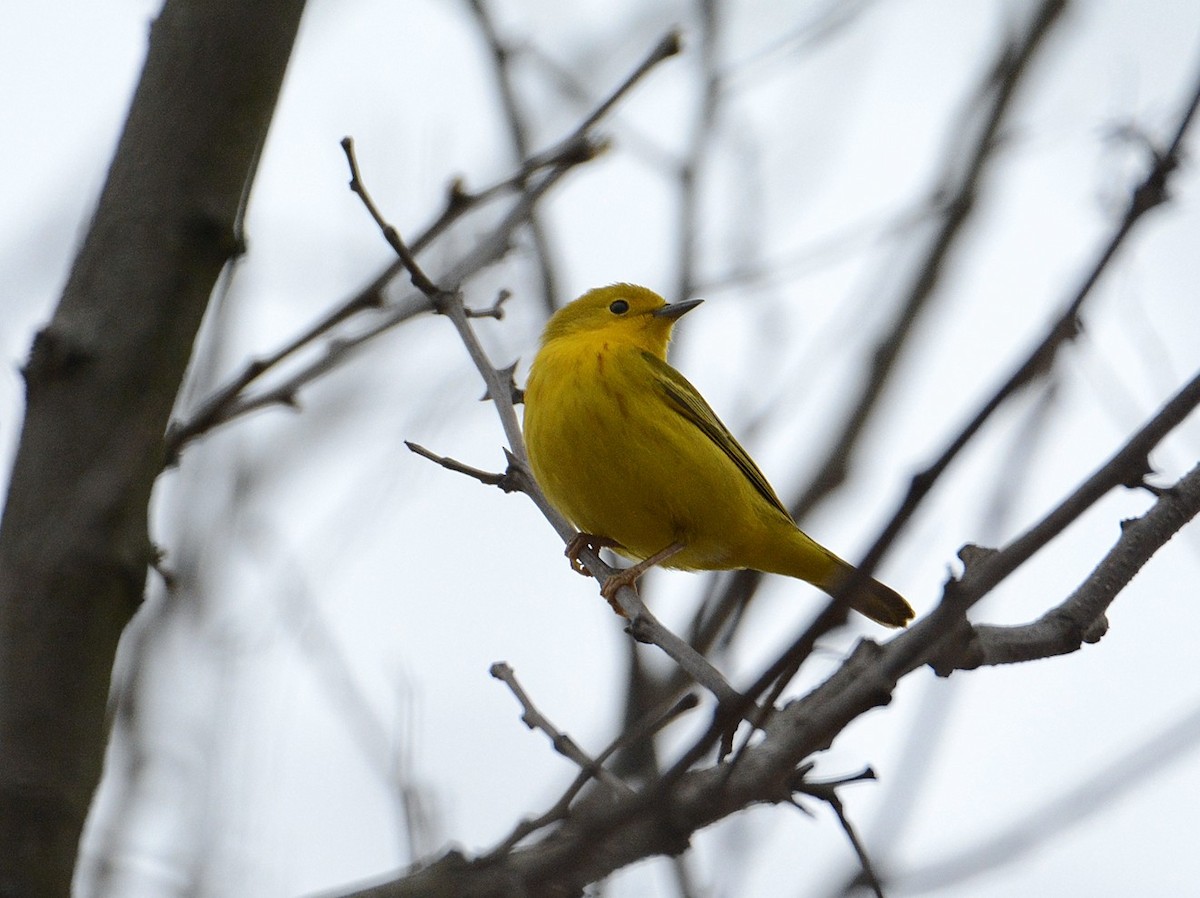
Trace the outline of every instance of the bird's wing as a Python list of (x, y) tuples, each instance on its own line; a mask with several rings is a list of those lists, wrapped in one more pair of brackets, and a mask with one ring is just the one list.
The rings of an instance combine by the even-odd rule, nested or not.
[(654, 381), (672, 407), (693, 424), (709, 439), (724, 452), (768, 503), (790, 519), (790, 514), (754, 461), (728, 430), (694, 386), (681, 374), (665, 362), (649, 352), (641, 353), (655, 375)]

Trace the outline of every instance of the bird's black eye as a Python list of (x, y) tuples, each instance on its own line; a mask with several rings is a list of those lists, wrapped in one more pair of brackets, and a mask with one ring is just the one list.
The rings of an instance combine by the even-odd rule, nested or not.
[(615, 314), (620, 315), (626, 313), (629, 309), (629, 303), (623, 299), (619, 299), (612, 302), (609, 307), (610, 311)]

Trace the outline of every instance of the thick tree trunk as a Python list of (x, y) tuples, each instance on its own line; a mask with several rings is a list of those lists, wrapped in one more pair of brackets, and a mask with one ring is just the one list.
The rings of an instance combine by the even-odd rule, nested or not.
[(36, 337), (26, 369), (27, 410), (0, 531), (0, 896), (67, 895), (81, 828), (101, 767), (106, 697), (117, 639), (140, 601), (151, 549), (147, 533), (147, 504), (164, 459), (163, 435), (214, 280), (240, 244), (239, 221), (299, 24), (303, 1), (169, 0), (152, 28), (147, 61), (93, 221), (52, 320)]

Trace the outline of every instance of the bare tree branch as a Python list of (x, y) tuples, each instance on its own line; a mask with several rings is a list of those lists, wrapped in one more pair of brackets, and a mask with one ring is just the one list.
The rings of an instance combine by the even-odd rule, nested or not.
[[(697, 706), (699, 700), (694, 693), (687, 693), (670, 707), (653, 709), (626, 728), (596, 759), (596, 764), (603, 765), (618, 751), (648, 740), (674, 720)], [(572, 803), (593, 777), (592, 772), (584, 770), (580, 773), (555, 804), (547, 811), (536, 818), (522, 821), (497, 847), (484, 856), (490, 859), (500, 859), (530, 835), (547, 826), (566, 818)]]
[(300, 0), (278, 0), (247, 6), (229, 0), (167, 0), (151, 31), (148, 55), (96, 212), (52, 320), (36, 337), (25, 372), (28, 406), (0, 530), (0, 839), (0, 890), (9, 895), (67, 895), (82, 824), (100, 773), (108, 686), (118, 637), (141, 600), (147, 566), (153, 556), (147, 533), (147, 504), (163, 460), (162, 436), (203, 314), (220, 271), (241, 249), (240, 223), (304, 5)]
[(523, 489), (523, 484), (514, 483), (507, 473), (501, 474), (486, 471), (467, 465), (452, 458), (441, 456), (414, 442), (406, 440), (405, 444), (410, 451), (435, 463), (442, 467), (465, 475), (477, 480), (485, 485), (498, 486), (506, 492)]
[[(499, 896), (509, 894), (552, 896), (567, 894), (641, 857), (681, 852), (693, 831), (754, 802), (791, 802), (791, 792), (801, 789), (795, 778), (808, 755), (827, 747), (849, 722), (872, 708), (887, 704), (900, 678), (944, 654), (946, 643), (959, 635), (967, 608), (1077, 516), (1080, 509), (1128, 479), (1129, 467), (1173, 429), (1200, 400), (1200, 381), (1198, 377), (1113, 456), (1113, 460), (1026, 534), (1002, 551), (982, 552), (970, 560), (963, 578), (947, 583), (945, 600), (930, 614), (882, 647), (864, 639), (835, 673), (813, 691), (776, 712), (764, 726), (764, 738), (728, 761), (700, 770), (690, 769), (720, 738), (734, 709), (719, 709), (708, 732), (656, 781), (634, 797), (576, 805), (573, 814), (537, 844), (481, 863), (450, 854), (433, 865), (392, 882), (354, 893), (355, 898), (419, 895)], [(1200, 467), (1156, 502), (1171, 505), (1165, 524), (1144, 537), (1137, 533), (1136, 554), (1161, 546), (1184, 523), (1200, 510)], [(746, 695), (757, 695), (777, 679), (777, 674), (769, 669)], [(1091, 577), (1102, 580), (1109, 572), (1097, 570)], [(1136, 541), (1128, 527), (1121, 540)]]
[[(255, 410), (275, 405), (294, 406), (297, 391), (342, 363), (346, 355), (368, 341), (419, 314), (430, 312), (429, 302), (410, 296), (390, 305), (384, 302), (384, 289), (406, 268), (400, 260), (384, 268), (366, 287), (349, 297), (296, 337), (266, 357), (249, 362), (241, 372), (205, 399), (186, 421), (173, 421), (167, 432), (168, 464), (175, 462), (186, 443), (215, 428)], [(411, 253), (418, 254), (466, 213), (522, 185), (523, 191), (519, 200), (492, 230), (492, 235), (480, 242), (476, 252), (455, 270), (464, 279), (509, 249), (509, 238), (544, 194), (576, 166), (592, 159), (603, 147), (590, 142), (582, 131), (560, 142), (553, 151), (524, 162), (515, 174), (477, 193), (466, 193), (458, 182), (452, 184), (444, 211), (411, 244)], [(359, 333), (329, 340), (320, 356), (270, 388), (248, 396), (246, 390), (279, 365), (364, 313), (376, 313), (378, 321)]]
[(1011, 112), (1013, 104), (1067, 4), (1066, 0), (1041, 0), (1023, 34), (1001, 46), (977, 97), (983, 108), (972, 109), (964, 116), (960, 131), (970, 143), (966, 151), (955, 143), (944, 166), (945, 181), (933, 191), (934, 202), (940, 211), (941, 222), (930, 239), (928, 250), (905, 294), (891, 329), (879, 341), (872, 357), (871, 368), (823, 462), (804, 493), (790, 508), (796, 520), (803, 520), (820, 501), (844, 481), (860, 437), (884, 393), (887, 382), (915, 326), (931, 304), (951, 256), (975, 210), (978, 194), (1001, 146), (998, 137)]
[(507, 663), (497, 662), (490, 667), (490, 675), (505, 683), (523, 708), (522, 721), (528, 728), (540, 730), (550, 739), (555, 751), (573, 762), (585, 773), (603, 783), (611, 789), (621, 794), (632, 794), (632, 789), (623, 781), (609, 770), (600, 765), (599, 761), (588, 756), (568, 734), (558, 729), (535, 705), (517, 679), (515, 673)]
[(1118, 594), (1154, 554), (1200, 510), (1200, 469), (1199, 465), (1176, 484), (1162, 493), (1152, 508), (1141, 517), (1123, 522), (1121, 536), (1097, 567), (1071, 595), (1033, 622), (1015, 626), (976, 625), (972, 627), (969, 638), (954, 645), (951, 650), (933, 660), (934, 669), (943, 676), (957, 669), (971, 669), (979, 666), (1026, 662), (1077, 651), (1082, 645), (1098, 642), (1107, 631), (1106, 611)]
[[(529, 156), (531, 149), (529, 126), (518, 102), (511, 65), (512, 51), (501, 38), (484, 0), (468, 0), (468, 4), (488, 48), (501, 105), (508, 127), (510, 141), (516, 158), (524, 159)], [(549, 237), (538, 210), (534, 207), (528, 219), (528, 228), (533, 244), (541, 282), (542, 304), (548, 315), (557, 308), (557, 279)]]

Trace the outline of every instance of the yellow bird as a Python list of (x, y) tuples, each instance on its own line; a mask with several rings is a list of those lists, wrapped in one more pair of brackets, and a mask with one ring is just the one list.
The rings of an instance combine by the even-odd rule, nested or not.
[[(602, 591), (611, 600), (619, 586), (630, 585), (652, 564), (687, 570), (752, 569), (800, 578), (833, 595), (854, 572), (853, 567), (800, 531), (756, 464), (725, 427), (696, 389), (665, 361), (672, 328), (679, 317), (699, 304), (700, 300), (670, 304), (649, 289), (628, 283), (593, 289), (555, 313), (545, 328), (525, 391), (524, 432), (532, 471), (549, 501), (581, 531), (566, 549), (575, 569), (583, 571), (577, 555), (586, 546), (607, 546), (639, 563), (607, 580)], [(869, 577), (846, 601), (854, 609), (886, 626), (903, 626), (913, 617), (913, 610), (897, 592)]]

